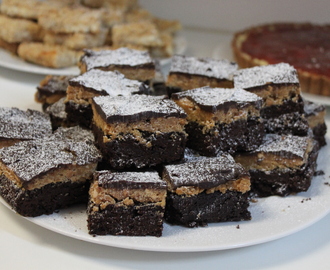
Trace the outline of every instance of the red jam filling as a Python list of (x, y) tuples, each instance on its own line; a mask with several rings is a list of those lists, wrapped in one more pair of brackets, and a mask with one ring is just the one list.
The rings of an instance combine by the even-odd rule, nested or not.
[(274, 24), (273, 27), (269, 26), (255, 29), (250, 32), (248, 38), (242, 45), (242, 51), (250, 55), (251, 57), (265, 60), (270, 64), (285, 62), (293, 65), (296, 69), (320, 75), (330, 76), (330, 25), (322, 26), (307, 24)]

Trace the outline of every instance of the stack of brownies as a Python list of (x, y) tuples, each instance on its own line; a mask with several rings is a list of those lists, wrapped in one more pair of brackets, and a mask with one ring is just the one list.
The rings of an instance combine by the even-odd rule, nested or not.
[(299, 82), (294, 68), (284, 63), (280, 64), (239, 70), (236, 64), (228, 61), (175, 55), (167, 79), (162, 82), (167, 94), (160, 93), (155, 83), (158, 75), (157, 65), (148, 52), (126, 48), (116, 50), (86, 51), (79, 63), (81, 74), (75, 77), (47, 76), (37, 88), (36, 101), (42, 103), (44, 123), (43, 133), (24, 137), (27, 125), (34, 125), (35, 116), (31, 111), (25, 112), (12, 108), (3, 109), (2, 121), (12, 124), (15, 136), (5, 130), (0, 136), (13, 142), (0, 149), (0, 165), (1, 171), (0, 192), (4, 199), (20, 214), (30, 216), (49, 214), (55, 210), (77, 203), (85, 202), (87, 206), (87, 225), (90, 234), (101, 235), (162, 236), (163, 222), (189, 227), (204, 226), (212, 222), (250, 220), (249, 203), (252, 196), (264, 197), (274, 195), (284, 196), (308, 190), (316, 167), (317, 152), (325, 143), (324, 107), (301, 99)]

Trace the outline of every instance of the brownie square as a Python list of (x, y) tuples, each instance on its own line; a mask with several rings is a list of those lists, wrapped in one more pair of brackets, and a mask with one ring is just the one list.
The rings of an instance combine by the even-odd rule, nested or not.
[(237, 64), (224, 59), (223, 60), (219, 60), (208, 58), (203, 58), (191, 57), (180, 55), (173, 55), (171, 65), (168, 77), (166, 83), (167, 87), (171, 88), (173, 90), (170, 92), (175, 92), (184, 90), (188, 90), (205, 86), (224, 88), (233, 88), (232, 74), (239, 68)]
[(90, 196), (88, 208), (88, 228), (90, 234), (103, 235), (109, 234), (114, 235), (141, 236), (161, 236), (163, 228), (163, 220), (165, 208), (166, 196), (166, 182), (161, 179), (157, 172), (153, 171), (147, 172), (120, 172), (100, 171), (95, 174), (94, 181), (90, 188)]
[(256, 95), (247, 91), (240, 89), (218, 88), (202, 87), (173, 94), (172, 99), (180, 106), (184, 109), (187, 114), (188, 123), (185, 131), (189, 134), (188, 139), (187, 146), (197, 151), (202, 155), (209, 156), (215, 156), (220, 152), (225, 151), (231, 153), (238, 151), (249, 151), (258, 147), (262, 140), (264, 132), (264, 127), (260, 117), (260, 111), (262, 104), (262, 99)]
[(114, 71), (116, 70), (124, 74), (126, 78), (134, 80), (144, 81), (148, 81), (152, 80), (155, 76), (155, 62), (151, 57), (148, 51), (141, 51), (123, 47), (113, 50), (100, 50), (102, 51), (85, 50), (85, 54), (81, 58), (79, 64), (80, 69), (82, 74), (91, 69), (100, 69), (106, 71)]
[(98, 146), (103, 154), (104, 159), (109, 163), (111, 167), (117, 170), (152, 167), (164, 163), (168, 163), (179, 160), (183, 157), (187, 134), (183, 131), (186, 123), (186, 115), (183, 110), (172, 101), (161, 96), (136, 95), (126, 97), (120, 96), (116, 97), (104, 96), (96, 97), (92, 99), (93, 117), (93, 129)]
[(39, 103), (42, 103), (42, 106), (43, 110), (47, 110), (46, 109), (49, 105), (53, 104), (62, 98), (66, 97), (66, 92), (68, 85), (69, 80), (73, 78), (75, 76), (61, 75), (62, 76), (56, 75), (48, 75), (41, 81), (40, 82), (38, 87), (37, 85), (37, 91), (35, 94), (35, 101)]
[(45, 113), (34, 110), (29, 109), (25, 111), (19, 109), (14, 107), (13, 108), (5, 107), (0, 107), (0, 148), (3, 147), (12, 145), (20, 141), (37, 139), (42, 138), (51, 134), (52, 130), (51, 122), (49, 116)]
[(71, 121), (68, 119), (68, 115), (66, 111), (65, 99), (67, 99), (64, 97), (54, 103), (49, 105), (45, 110), (45, 111), (50, 117), (51, 122), (53, 130), (55, 130), (60, 127), (70, 127), (78, 125), (79, 124), (78, 120), (77, 122)]
[(318, 141), (320, 147), (326, 145), (325, 135), (327, 131), (327, 127), (325, 121), (326, 109), (324, 105), (318, 104), (310, 101), (304, 100), (304, 114), (310, 128), (312, 129), (313, 133), (313, 138)]
[(170, 223), (190, 227), (204, 226), (212, 222), (223, 222), (230, 221), (251, 220), (249, 209), (248, 191), (250, 190), (250, 177), (247, 171), (228, 154), (222, 154), (217, 157), (211, 158), (204, 157), (180, 164), (166, 165), (164, 168), (162, 177), (167, 183), (168, 192), (166, 201), (165, 220)]
[(104, 96), (108, 95), (113, 97), (116, 96), (127, 96), (135, 94), (149, 94), (149, 87), (140, 81), (127, 79), (123, 74), (117, 71), (104, 71), (96, 69), (93, 69), (81, 75), (74, 78), (69, 81), (69, 85), (67, 89), (67, 97), (65, 101), (66, 109), (65, 109), (68, 115), (68, 120), (72, 122), (76, 122), (86, 127), (90, 127), (92, 118), (91, 99), (96, 96)]
[(303, 114), (303, 102), (300, 93), (300, 85), (296, 69), (288, 64), (284, 63), (279, 63), (279, 64), (260, 66), (242, 69), (235, 72), (233, 76), (234, 86), (240, 88), (242, 88), (248, 91), (256, 94), (263, 98), (264, 102), (261, 112), (261, 116), (266, 119), (271, 118), (275, 118), (283, 114), (297, 112)]
[(73, 140), (65, 136), (60, 136), (59, 134), (47, 138), (21, 142), (14, 145), (0, 149), (0, 169), (1, 173), (0, 186), (0, 194), (17, 213), (24, 216), (29, 216), (33, 217), (45, 214), (50, 214), (57, 210), (73, 204), (82, 203), (87, 203), (89, 183), (96, 168), (98, 162), (101, 158), (99, 151), (92, 143), (80, 140)]
[(239, 153), (235, 153), (235, 160), (246, 168), (249, 172), (251, 176), (251, 191), (260, 197), (264, 197), (274, 195), (285, 196), (308, 190), (316, 168), (316, 161), (318, 154), (318, 144), (313, 138), (289, 135), (266, 134), (260, 147), (251, 152)]

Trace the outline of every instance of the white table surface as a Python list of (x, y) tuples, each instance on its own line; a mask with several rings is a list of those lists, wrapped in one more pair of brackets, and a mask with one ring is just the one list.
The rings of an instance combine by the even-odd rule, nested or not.
[[(292, 235), (266, 243), (243, 248), (221, 251), (186, 253), (167, 253), (130, 250), (98, 245), (70, 238), (45, 229), (26, 220), (11, 211), (4, 206), (0, 204), (0, 269), (48, 269), (147, 269), (240, 269), (288, 269), (292, 270), (317, 269), (330, 269), (330, 219), (329, 215), (307, 228)], [(19, 72), (0, 67), (0, 85), (1, 89), (0, 106), (18, 106), (23, 109), (29, 108), (34, 109), (40, 109), (40, 105), (36, 104), (33, 99), (35, 87), (44, 76)], [(182, 35), (186, 37), (188, 44), (187, 55), (192, 55), (211, 58), (214, 48), (224, 45), (224, 50), (231, 58), (228, 46), (231, 36), (214, 32), (203, 32), (191, 29), (182, 31)], [(23, 107), (20, 95), (22, 88), (32, 98), (25, 101)]]

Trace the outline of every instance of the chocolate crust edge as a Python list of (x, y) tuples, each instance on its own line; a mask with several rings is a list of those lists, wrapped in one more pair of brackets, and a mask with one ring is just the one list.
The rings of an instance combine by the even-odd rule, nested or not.
[(143, 205), (125, 206), (109, 205), (103, 210), (97, 212), (93, 211), (93, 204), (89, 203), (87, 212), (88, 216), (87, 222), (89, 234), (100, 235), (108, 235), (106, 234), (115, 235), (138, 236), (154, 236), (159, 237), (162, 235), (163, 227), (164, 208), (150, 203)]
[(15, 184), (3, 175), (0, 175), (0, 194), (7, 203), (20, 215), (28, 217), (36, 217), (44, 214), (48, 215), (59, 209), (67, 207), (74, 204), (87, 203), (88, 197), (89, 182), (70, 182), (52, 183), (38, 189), (30, 190), (19, 189)]
[(205, 226), (209, 223), (234, 221), (251, 220), (251, 214), (248, 209), (249, 206), (248, 193), (242, 193), (234, 191), (228, 191), (225, 193), (215, 192), (208, 195), (204, 192), (194, 196), (187, 197), (178, 195), (170, 192), (167, 196), (165, 214), (165, 221), (171, 224), (180, 225), (191, 228), (194, 227)]

